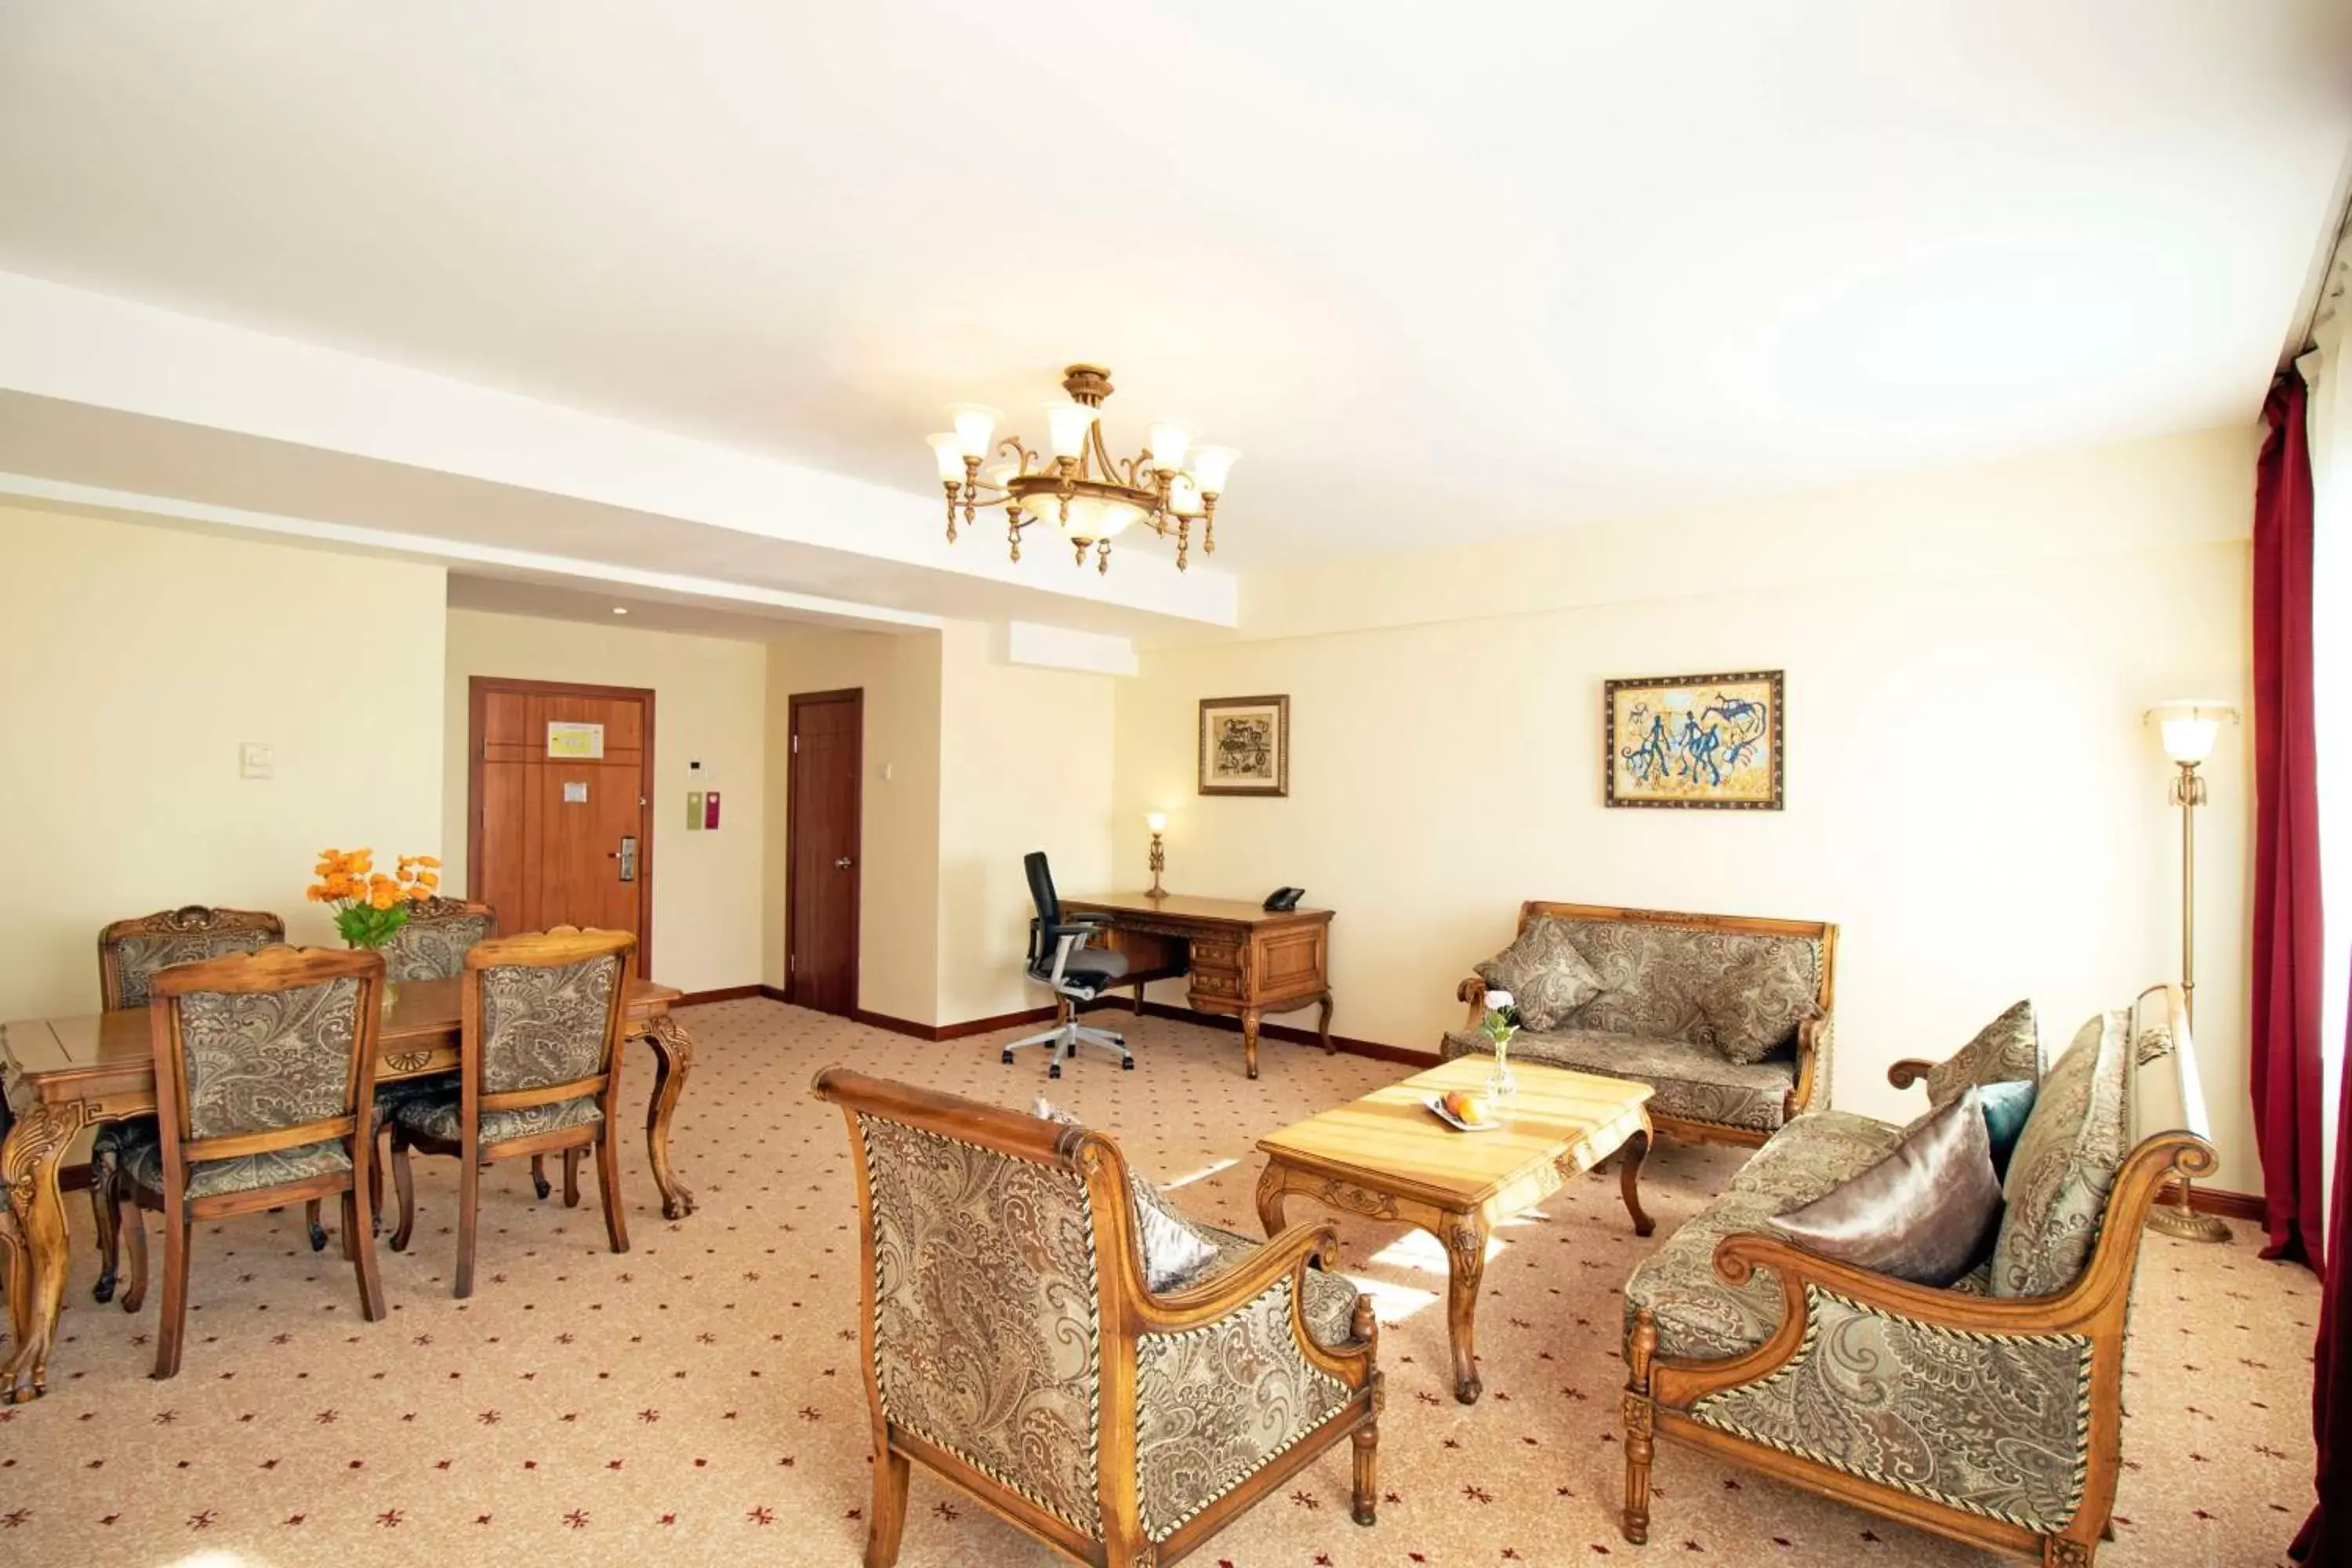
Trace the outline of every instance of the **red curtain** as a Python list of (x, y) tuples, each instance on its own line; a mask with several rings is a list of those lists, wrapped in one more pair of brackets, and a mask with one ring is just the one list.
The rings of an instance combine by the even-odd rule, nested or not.
[[(2338, 1121), (2339, 1134), (2319, 1326), (2314, 1357), (2314, 1428), (2318, 1456), (2316, 1488), (2319, 1500), (2291, 1550), (2296, 1560), (2322, 1568), (2352, 1563), (2352, 1069), (2343, 1075)], [(2347, 1034), (2347, 1059), (2352, 1059), (2352, 1033)]]
[(2263, 412), (2270, 429), (2260, 458), (2253, 541), (2253, 735), (2257, 805), (2252, 931), (2251, 1080), (2268, 1237), (2264, 1256), (2322, 1263), (2321, 932), (2313, 660), (2313, 489), (2306, 438), (2305, 384), (2292, 366), (2273, 382)]

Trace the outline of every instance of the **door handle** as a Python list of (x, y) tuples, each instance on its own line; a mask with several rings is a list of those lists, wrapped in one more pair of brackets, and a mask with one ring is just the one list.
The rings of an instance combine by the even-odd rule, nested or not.
[(836, 868), (849, 868), (853, 864), (852, 858), (845, 856), (837, 858), (834, 863)]
[(618, 860), (618, 879), (624, 883), (636, 880), (637, 862), (637, 838), (634, 836), (624, 836), (620, 841), (620, 847), (613, 857)]

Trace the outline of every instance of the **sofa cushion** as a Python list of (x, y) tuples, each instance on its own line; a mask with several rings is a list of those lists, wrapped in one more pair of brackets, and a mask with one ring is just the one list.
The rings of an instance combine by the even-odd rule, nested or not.
[(2012, 1005), (1981, 1030), (1955, 1055), (1928, 1069), (1925, 1081), (1931, 1103), (1939, 1109), (1959, 1097), (1968, 1088), (2006, 1081), (2033, 1081), (2042, 1076), (2038, 1028), (2032, 1001), (2028, 998)]
[(1867, 1270), (1941, 1288), (1969, 1274), (1988, 1258), (2002, 1213), (2002, 1192), (1993, 1162), (1990, 1134), (1977, 1089), (1972, 1089), (1913, 1129), (1891, 1152), (1808, 1205), (1772, 1218), (1770, 1226), (1810, 1252)]
[(2090, 1257), (2115, 1176), (2127, 1151), (2126, 1093), (2133, 1060), (2129, 1013), (2120, 1010), (2091, 1017), (2043, 1079), (2003, 1181), (2006, 1210), (1993, 1257), (1992, 1294), (2003, 1297), (2043, 1296), (2062, 1291), (2074, 1282)]
[(1700, 929), (1635, 920), (1591, 920), (1562, 917), (1570, 941), (1598, 974), (1602, 992), (1569, 1016), (1562, 1028), (1608, 1031), (1660, 1039), (1689, 1039), (1698, 1020), (1698, 995), (1726, 973), (1761, 952), (1787, 951), (1805, 976), (1809, 993), (1817, 994), (1822, 960), (1819, 938)]
[(1769, 1270), (1756, 1270), (1742, 1286), (1730, 1286), (1715, 1272), (1713, 1258), (1717, 1244), (1728, 1234), (1766, 1231), (1770, 1218), (1808, 1204), (1876, 1162), (1901, 1140), (1900, 1130), (1845, 1112), (1822, 1110), (1801, 1114), (1773, 1136), (1736, 1178), (1733, 1188), (1685, 1225), (1633, 1269), (1624, 1291), (1627, 1329), (1643, 1308), (1652, 1310), (1661, 1355), (1691, 1359), (1719, 1359), (1738, 1355), (1762, 1344), (1780, 1326), (1783, 1309), (1778, 1278)]
[[(1653, 1115), (1769, 1132), (1785, 1120), (1785, 1103), (1796, 1082), (1796, 1063), (1784, 1057), (1748, 1065), (1728, 1062), (1708, 1047), (1688, 1041), (1663, 1040), (1591, 1030), (1536, 1031), (1523, 1029), (1511, 1043), (1512, 1058), (1645, 1082), (1655, 1091), (1648, 1106)], [(1441, 1050), (1446, 1058), (1492, 1052), (1488, 1041), (1476, 1032), (1458, 1032), (1447, 1035)]]
[(1790, 1045), (1801, 1024), (1822, 1014), (1817, 996), (1818, 978), (1797, 946), (1786, 943), (1759, 951), (1718, 977), (1698, 993), (1696, 1037), (1733, 1064), (1753, 1064)]
[(1476, 965), (1476, 973), (1492, 987), (1509, 992), (1523, 1027), (1548, 1031), (1601, 993), (1600, 977), (1570, 941), (1570, 922), (1553, 917), (1539, 917), (1528, 922), (1510, 946), (1492, 959)]
[[(1328, 1349), (1349, 1342), (1354, 1308), (1360, 1292), (1345, 1276), (1311, 1266), (1306, 1272), (1302, 1315), (1311, 1339)], [(1219, 1227), (1187, 1220), (1192, 1230), (1214, 1249), (1213, 1257), (1198, 1271), (1181, 1281), (1179, 1288), (1189, 1288), (1212, 1281), (1240, 1267), (1265, 1244)]]

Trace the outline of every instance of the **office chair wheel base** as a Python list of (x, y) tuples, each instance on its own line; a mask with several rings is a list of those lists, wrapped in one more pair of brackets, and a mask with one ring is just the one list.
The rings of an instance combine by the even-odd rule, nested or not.
[(1001, 1053), (1000, 1060), (1004, 1065), (1013, 1065), (1014, 1060), (1013, 1052), (1008, 1047)]
[(1132, 1071), (1135, 1066), (1135, 1059), (1131, 1056), (1123, 1058), (1121, 1064), (1122, 1070)]
[(1055, 1061), (1049, 1068), (1049, 1079), (1059, 1079), (1063, 1074), (1059, 1061)]

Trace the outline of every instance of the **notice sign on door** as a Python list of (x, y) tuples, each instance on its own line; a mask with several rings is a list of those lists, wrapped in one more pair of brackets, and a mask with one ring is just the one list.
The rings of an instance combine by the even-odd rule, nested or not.
[(546, 755), (551, 758), (577, 759), (602, 759), (604, 754), (604, 727), (599, 723), (548, 721)]

